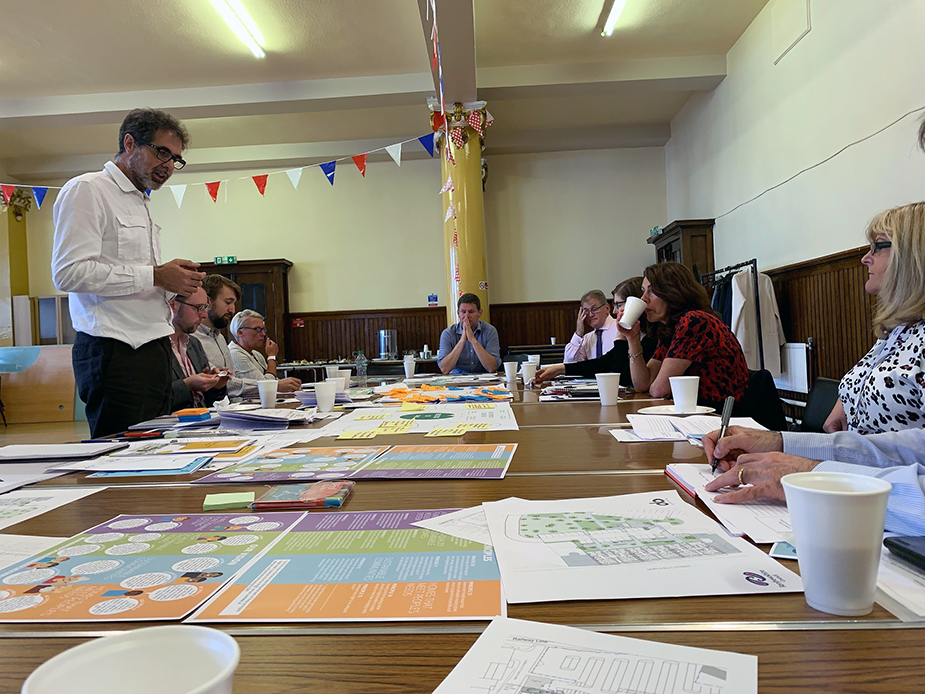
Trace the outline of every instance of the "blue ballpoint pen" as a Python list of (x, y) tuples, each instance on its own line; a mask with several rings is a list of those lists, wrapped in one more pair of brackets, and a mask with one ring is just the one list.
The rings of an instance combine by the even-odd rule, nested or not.
[[(723, 407), (721, 422), (721, 425), (717, 442), (725, 436), (729, 423), (735, 401), (734, 396), (728, 396)], [(712, 471), (714, 474), (720, 460), (714, 456), (711, 466), (711, 473)]]

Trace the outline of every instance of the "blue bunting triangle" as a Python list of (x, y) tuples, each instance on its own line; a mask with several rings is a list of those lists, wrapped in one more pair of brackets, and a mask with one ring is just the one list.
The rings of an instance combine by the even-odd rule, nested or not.
[(335, 173), (336, 161), (329, 161), (331, 162), (321, 163), (320, 167), (329, 181), (332, 186), (334, 185), (334, 179)]
[(34, 198), (37, 206), (37, 209), (40, 210), (46, 196), (48, 189), (47, 187), (33, 187), (32, 189)]
[(433, 133), (431, 133), (426, 135), (419, 138), (418, 139), (430, 156), (433, 158), (435, 149), (434, 146), (434, 137)]

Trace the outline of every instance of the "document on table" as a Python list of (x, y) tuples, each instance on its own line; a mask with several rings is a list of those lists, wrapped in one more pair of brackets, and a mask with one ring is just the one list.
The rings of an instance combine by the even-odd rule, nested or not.
[(34, 489), (13, 491), (0, 496), (0, 528), (8, 527), (37, 516), (54, 509), (103, 490), (105, 487), (76, 487), (72, 489)]
[(674, 490), (595, 498), (543, 501), (505, 500), (483, 504), (509, 604), (564, 600), (614, 599), (792, 592), (802, 591), (801, 579), (744, 539), (728, 536), (721, 526), (682, 500)]
[[(698, 415), (684, 416), (662, 415), (628, 414), (626, 419), (633, 425), (633, 431), (639, 438), (652, 441), (666, 441), (683, 440), (687, 438), (699, 439), (704, 435), (720, 428), (721, 418), (711, 415)], [(739, 426), (767, 430), (750, 417), (737, 417), (730, 419), (730, 424)]]
[(484, 509), (480, 506), (450, 512), (442, 515), (411, 523), (415, 526), (431, 530), (455, 537), (482, 543), (487, 546), (491, 546), (491, 538), (485, 516)]
[(676, 429), (673, 425), (671, 417), (658, 415), (646, 415), (628, 414), (627, 419), (633, 427), (633, 432), (641, 439), (651, 441), (682, 441), (686, 439), (685, 435)]
[(925, 573), (913, 566), (894, 556), (887, 548), (882, 551), (877, 583), (879, 588), (921, 620), (925, 619)]
[[(390, 433), (417, 433), (426, 434), (436, 429), (454, 428), (460, 425), (476, 425), (481, 428), (487, 425), (487, 430), (500, 431), (519, 430), (516, 419), (509, 403), (498, 401), (492, 409), (473, 409), (464, 404), (433, 404), (420, 411), (406, 411), (394, 406), (351, 411), (339, 419), (328, 424), (322, 429), (324, 436), (341, 436), (348, 433), (342, 438), (359, 438), (356, 432), (376, 432), (375, 436)], [(364, 433), (363, 437), (373, 435)]]
[(714, 479), (715, 475), (711, 472), (709, 464), (669, 464), (666, 469), (666, 474), (700, 498), (730, 532), (747, 535), (756, 543), (763, 544), (791, 540), (791, 528), (789, 512), (784, 502), (770, 499), (759, 499), (737, 504), (724, 504), (716, 503), (715, 499), (726, 492), (709, 492), (704, 489), (705, 484)]
[(46, 550), (62, 542), (66, 538), (22, 535), (0, 534), (0, 570), (34, 556), (38, 556)]
[(135, 457), (107, 457), (86, 461), (80, 461), (61, 463), (55, 468), (61, 470), (108, 471), (168, 470), (176, 470), (186, 467), (193, 459), (187, 455), (144, 455)]
[(54, 464), (47, 461), (42, 462), (24, 463), (8, 463), (0, 466), (0, 494), (34, 483), (68, 474), (67, 471), (53, 471)]
[(500, 617), (495, 618), (433, 694), (500, 694), (504, 692), (580, 692), (584, 694), (609, 694), (617, 692), (649, 692), (661, 694), (686, 694), (693, 692), (716, 694), (758, 694), (758, 660), (756, 656), (669, 644), (593, 632), (579, 628)]

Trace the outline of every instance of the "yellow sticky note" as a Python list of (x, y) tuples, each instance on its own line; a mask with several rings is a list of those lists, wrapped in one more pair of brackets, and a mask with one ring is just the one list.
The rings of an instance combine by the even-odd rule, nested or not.
[(464, 431), (460, 431), (456, 426), (452, 428), (434, 428), (424, 436), (427, 437), (459, 436), (465, 433)]
[(489, 422), (478, 422), (474, 423), (468, 423), (457, 425), (461, 427), (464, 427), (468, 430), (483, 430), (491, 428), (493, 425)]
[(476, 410), (485, 410), (494, 409), (494, 404), (490, 403), (469, 403), (466, 405), (467, 409)]
[(368, 420), (380, 420), (387, 419), (392, 415), (389, 413), (381, 413), (377, 414), (368, 414), (360, 415), (355, 418), (355, 421)]
[(337, 437), (338, 440), (349, 439), (371, 439), (376, 437), (379, 431), (374, 429), (375, 430), (361, 431), (348, 431), (344, 432)]
[(423, 404), (410, 402), (403, 402), (401, 406), (401, 411), (421, 411), (426, 410), (427, 406)]

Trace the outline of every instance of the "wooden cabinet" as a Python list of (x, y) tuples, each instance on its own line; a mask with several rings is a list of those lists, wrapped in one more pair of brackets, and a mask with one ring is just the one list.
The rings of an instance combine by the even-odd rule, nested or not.
[(714, 219), (700, 219), (698, 220), (677, 220), (667, 225), (658, 236), (651, 237), (646, 241), (655, 246), (657, 262), (673, 261), (681, 263), (693, 271), (698, 280), (702, 274), (712, 272), (714, 268), (713, 237)]
[(242, 297), (237, 306), (237, 310), (249, 309), (256, 311), (265, 317), (269, 337), (279, 344), (280, 352), (279, 360), (283, 361), (287, 355), (285, 335), (286, 331), (285, 322), (289, 309), (288, 272), (293, 262), (283, 259), (273, 260), (248, 260), (229, 265), (217, 265), (213, 263), (202, 263), (199, 270), (210, 274), (220, 274), (236, 282), (241, 287)]

